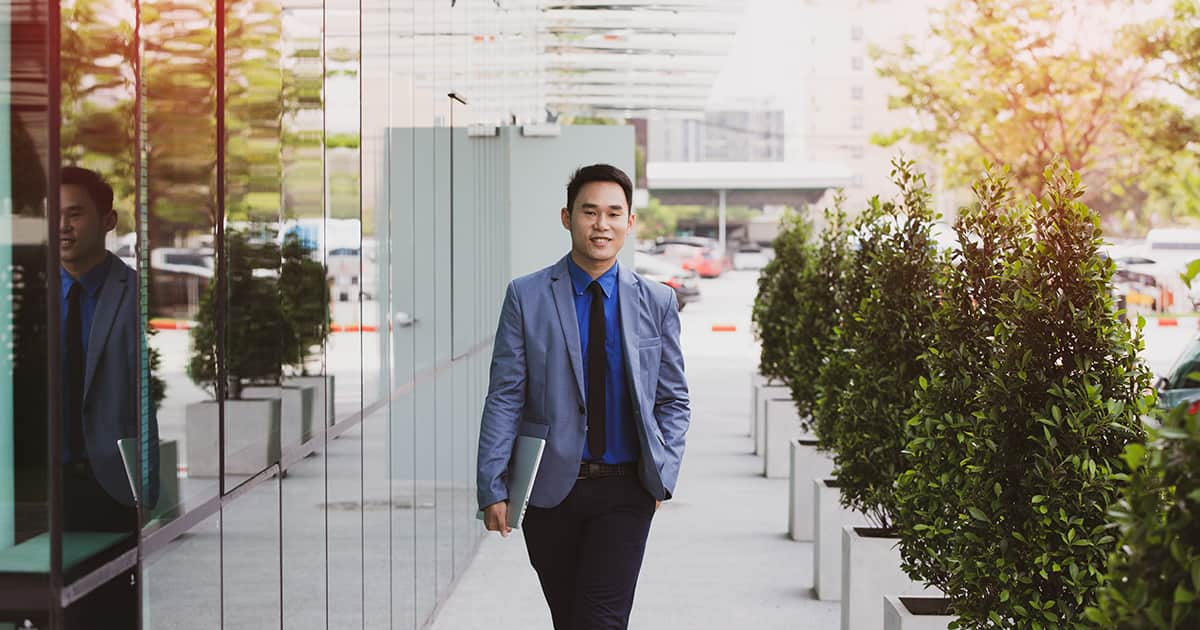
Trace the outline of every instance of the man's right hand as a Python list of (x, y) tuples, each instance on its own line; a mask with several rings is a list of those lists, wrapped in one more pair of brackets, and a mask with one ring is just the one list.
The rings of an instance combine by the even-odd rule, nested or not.
[(485, 526), (488, 531), (495, 531), (500, 533), (502, 537), (507, 537), (513, 528), (507, 526), (507, 515), (508, 501), (504, 500), (488, 506), (484, 509), (484, 520)]

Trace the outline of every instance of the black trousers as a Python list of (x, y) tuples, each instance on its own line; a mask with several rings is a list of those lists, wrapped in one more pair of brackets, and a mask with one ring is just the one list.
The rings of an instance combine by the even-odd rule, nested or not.
[(553, 508), (528, 507), (522, 526), (531, 563), (537, 574), (552, 615), (555, 630), (603, 630), (627, 628), (637, 580), (656, 503), (635, 476), (578, 480), (565, 500)]
[[(104, 532), (125, 533), (129, 535), (114, 549), (106, 552), (106, 556), (114, 556), (136, 545), (137, 513), (135, 508), (123, 505), (110, 497), (96, 479), (94, 472), (85, 461), (64, 466), (63, 483), (63, 502), (64, 530), (68, 532)], [(135, 630), (138, 626), (138, 600), (137, 589), (133, 579), (135, 571), (130, 570), (119, 574), (65, 610), (64, 627), (68, 630)]]

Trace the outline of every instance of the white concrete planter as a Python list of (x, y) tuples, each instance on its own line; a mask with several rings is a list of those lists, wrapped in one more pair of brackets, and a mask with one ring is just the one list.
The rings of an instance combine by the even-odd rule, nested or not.
[(827, 454), (817, 450), (816, 441), (808, 436), (791, 441), (789, 447), (790, 458), (789, 491), (789, 511), (788, 532), (791, 539), (797, 541), (812, 541), (815, 535), (814, 498), (814, 489), (813, 480), (826, 478), (831, 474), (833, 466), (832, 458)]
[(314, 426), (313, 417), (314, 387), (306, 385), (283, 385), (281, 386), (252, 386), (243, 388), (242, 395), (247, 398), (268, 398), (279, 397), (282, 401), (281, 438), (281, 447), (285, 450), (308, 441), (312, 437)]
[(884, 601), (884, 630), (947, 630), (950, 622), (956, 618), (952, 615), (943, 614), (946, 599), (939, 597), (903, 597), (895, 595), (886, 595)]
[(768, 379), (756, 371), (751, 373), (750, 384), (750, 400), (748, 434), (751, 438), (755, 437), (758, 407), (758, 396), (759, 388), (767, 383)]
[[(280, 461), (280, 430), (282, 404), (279, 398), (252, 400), (225, 400), (226, 439), (225, 474), (252, 475)], [(219, 407), (216, 401), (187, 404), (185, 415), (187, 466), (189, 477), (215, 477), (221, 474), (219, 467)]]
[(878, 529), (846, 526), (843, 529), (843, 547), (841, 625), (842, 630), (878, 630), (884, 623), (884, 596), (889, 595), (917, 595), (936, 596), (942, 594), (936, 589), (929, 589), (923, 584), (912, 580), (900, 569), (900, 553), (897, 546), (898, 538), (893, 536), (884, 537), (873, 535)]
[(335, 397), (335, 376), (331, 374), (323, 376), (299, 376), (284, 378), (284, 385), (297, 385), (313, 387), (313, 402), (314, 430), (317, 435), (321, 433), (319, 427), (322, 423), (322, 415), (326, 427), (333, 426), (336, 420)]
[(787, 400), (768, 400), (766, 407), (765, 438), (763, 454), (763, 475), (768, 478), (787, 478), (789, 474), (789, 445), (793, 440), (804, 436), (805, 432), (801, 430), (800, 418), (791, 399)]
[(866, 518), (863, 514), (844, 508), (840, 503), (840, 491), (832, 478), (815, 479), (811, 482), (814, 490), (813, 500), (814, 540), (813, 585), (818, 599), (825, 601), (836, 601), (842, 598), (842, 530), (845, 525), (864, 526), (868, 524)]
[(782, 385), (765, 385), (757, 389), (754, 436), (755, 442), (754, 453), (761, 456), (765, 451), (767, 404), (771, 401), (787, 401), (789, 405), (791, 400), (790, 389)]

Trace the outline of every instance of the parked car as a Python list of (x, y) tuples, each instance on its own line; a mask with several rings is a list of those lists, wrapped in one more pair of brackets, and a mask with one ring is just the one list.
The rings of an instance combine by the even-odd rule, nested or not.
[(697, 244), (669, 242), (657, 244), (650, 250), (650, 254), (667, 258), (685, 270), (695, 271), (701, 278), (715, 278), (720, 276), (726, 269), (724, 260), (716, 255), (711, 249)]
[(675, 236), (671, 237), (660, 237), (655, 243), (663, 245), (679, 244), (697, 246), (709, 250), (709, 257), (720, 260), (722, 271), (728, 271), (733, 269), (733, 257), (728, 254), (726, 250), (717, 239), (709, 237), (697, 236)]
[(683, 309), (686, 304), (699, 300), (700, 296), (700, 290), (697, 275), (694, 271), (688, 271), (660, 257), (642, 252), (635, 252), (635, 271), (648, 279), (660, 282), (669, 286), (675, 291), (679, 310)]
[(1160, 407), (1168, 409), (1185, 402), (1195, 402), (1200, 401), (1200, 380), (1194, 377), (1200, 370), (1200, 336), (1192, 340), (1183, 350), (1166, 375), (1158, 380), (1155, 386), (1159, 394), (1158, 403)]
[(758, 270), (764, 268), (770, 260), (764, 250), (754, 245), (746, 245), (738, 249), (733, 258), (733, 268), (741, 270)]

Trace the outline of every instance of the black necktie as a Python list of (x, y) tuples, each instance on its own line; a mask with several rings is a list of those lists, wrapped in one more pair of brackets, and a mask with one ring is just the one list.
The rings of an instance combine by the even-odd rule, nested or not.
[(587, 397), (588, 417), (587, 426), (588, 448), (592, 460), (599, 461), (604, 455), (606, 448), (605, 417), (605, 382), (606, 372), (604, 294), (598, 282), (594, 281), (588, 286), (592, 296), (589, 319), (589, 333), (587, 370), (588, 378)]
[(82, 428), (82, 404), (84, 380), (84, 351), (83, 347), (81, 301), (82, 287), (80, 283), (74, 282), (68, 292), (68, 304), (66, 344), (66, 408), (63, 415), (69, 452), (72, 457), (83, 457), (85, 452)]

